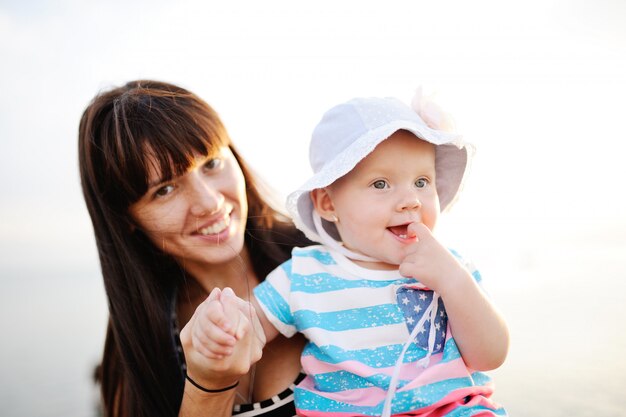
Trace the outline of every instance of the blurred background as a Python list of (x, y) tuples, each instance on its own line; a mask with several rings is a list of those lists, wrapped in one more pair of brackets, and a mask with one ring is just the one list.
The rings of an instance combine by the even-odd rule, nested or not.
[(90, 379), (103, 347), (107, 309), (91, 225), (82, 199), (77, 168), (77, 126), (82, 111), (97, 92), (135, 78), (152, 78), (176, 83), (200, 95), (219, 112), (243, 156), (283, 197), (309, 176), (307, 145), (312, 129), (327, 108), (357, 95), (396, 96), (408, 103), (419, 85), (455, 116), (459, 132), (478, 147), (471, 174), (458, 203), (442, 218), (438, 231), (442, 239), (473, 260), (482, 273), (486, 287), (509, 320), (513, 340), (508, 361), (493, 374), (497, 398), (513, 416), (626, 416), (626, 361), (622, 356), (626, 348), (626, 227), (624, 102), (626, 95), (626, 3), (620, 0), (434, 1), (294, 1), (106, 0), (0, 0), (0, 252), (0, 416), (94, 416), (97, 394)]

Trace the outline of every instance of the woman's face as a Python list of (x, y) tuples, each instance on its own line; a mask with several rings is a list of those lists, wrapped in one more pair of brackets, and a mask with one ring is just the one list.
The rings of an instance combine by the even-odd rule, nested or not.
[(192, 167), (183, 175), (168, 181), (162, 181), (160, 173), (156, 168), (149, 170), (149, 189), (140, 200), (130, 206), (129, 211), (136, 224), (150, 239), (154, 245), (173, 257), (189, 272), (206, 270), (209, 265), (227, 262), (238, 256), (242, 250), (248, 209), (244, 176), (237, 161), (229, 148), (225, 145), (214, 155), (198, 156)]

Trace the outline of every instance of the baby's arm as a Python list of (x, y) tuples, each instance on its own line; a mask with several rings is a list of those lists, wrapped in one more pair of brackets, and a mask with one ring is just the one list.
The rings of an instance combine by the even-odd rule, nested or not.
[(278, 336), (279, 332), (269, 320), (266, 315), (264, 311), (260, 306), (258, 301), (254, 295), (251, 295), (251, 302), (258, 317), (258, 319), (264, 332), (266, 339), (268, 343)]
[(442, 245), (438, 242), (427, 227), (420, 223), (414, 223), (409, 226), (409, 233), (414, 235), (417, 241), (409, 246), (404, 260), (400, 267), (401, 274), (408, 277), (416, 277), (425, 285), (439, 294), (445, 303), (446, 311), (455, 341), (467, 365), (474, 370), (489, 370), (497, 368), (503, 363), (508, 351), (509, 335), (507, 326), (503, 318), (473, 278), (469, 271)]

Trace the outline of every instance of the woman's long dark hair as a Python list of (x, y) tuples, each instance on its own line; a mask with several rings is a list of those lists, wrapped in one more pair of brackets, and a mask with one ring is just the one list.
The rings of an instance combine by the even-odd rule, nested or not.
[[(148, 164), (156, 163), (165, 181), (187, 172), (197, 154), (208, 154), (220, 146), (229, 146), (241, 166), (246, 182), (249, 211), (247, 220), (245, 243), (249, 250), (254, 270), (260, 279), (287, 258), (293, 246), (308, 243), (286, 218), (270, 206), (243, 160), (233, 147), (227, 133), (218, 116), (208, 104), (187, 90), (167, 83), (141, 80), (98, 94), (82, 114), (79, 129), (79, 169), (84, 197), (93, 225), (110, 312), (103, 359), (99, 373), (105, 415), (118, 417), (161, 416), (177, 416), (182, 398), (184, 379), (171, 325), (172, 301), (178, 286), (186, 279), (185, 272), (172, 258), (154, 246), (144, 234), (134, 226), (127, 209), (148, 190)], [(153, 158), (145, 158), (148, 148)]]

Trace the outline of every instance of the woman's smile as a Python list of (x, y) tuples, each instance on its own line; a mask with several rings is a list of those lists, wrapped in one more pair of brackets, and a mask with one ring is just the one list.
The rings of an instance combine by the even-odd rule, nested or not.
[(231, 219), (230, 216), (232, 212), (233, 208), (231, 204), (226, 203), (225, 208), (221, 215), (216, 217), (210, 221), (201, 226), (197, 227), (197, 233), (204, 236), (215, 235), (219, 234), (223, 232), (228, 228), (231, 223)]

